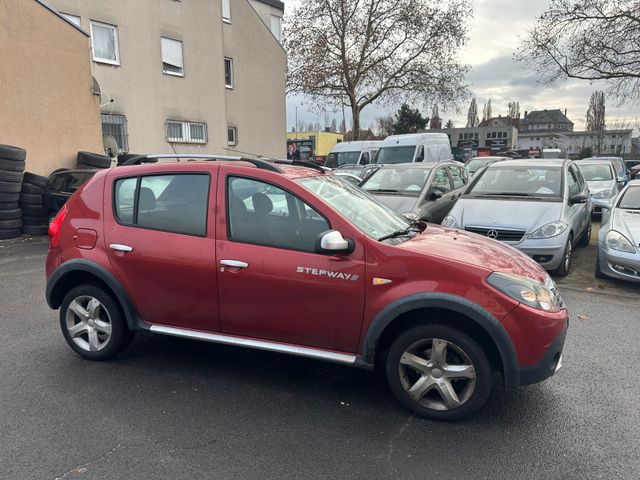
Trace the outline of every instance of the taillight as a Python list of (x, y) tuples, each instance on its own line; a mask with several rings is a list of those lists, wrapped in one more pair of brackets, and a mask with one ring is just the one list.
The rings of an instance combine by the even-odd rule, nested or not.
[(62, 224), (68, 212), (68, 208), (65, 204), (52, 221), (49, 226), (48, 234), (50, 239), (50, 249), (56, 249), (60, 248), (60, 236)]

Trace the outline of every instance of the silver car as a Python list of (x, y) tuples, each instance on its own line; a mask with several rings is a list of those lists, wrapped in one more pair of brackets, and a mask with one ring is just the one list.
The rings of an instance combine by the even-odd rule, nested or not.
[(640, 282), (640, 180), (633, 180), (622, 190), (612, 203), (611, 209), (604, 209), (598, 242), (598, 250), (595, 273), (596, 277), (601, 278), (605, 276), (636, 282)]
[(612, 199), (619, 193), (619, 185), (612, 165), (610, 161), (606, 159), (588, 159), (576, 161), (576, 164), (587, 182), (592, 202), (593, 213), (597, 214), (601, 213), (603, 208), (608, 208)]
[(479, 173), (442, 223), (445, 226), (459, 228), (505, 242), (529, 255), (546, 269), (564, 277), (569, 271), (574, 245), (588, 245), (591, 233), (591, 202), (586, 182), (573, 161), (557, 159), (520, 159), (502, 161), (489, 166)]

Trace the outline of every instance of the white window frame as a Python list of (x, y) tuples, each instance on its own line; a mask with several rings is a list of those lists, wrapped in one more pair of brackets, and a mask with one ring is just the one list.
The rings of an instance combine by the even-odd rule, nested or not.
[[(232, 58), (230, 57), (224, 57), (224, 67), (225, 83), (225, 87), (228, 89), (233, 89), (235, 85), (234, 67), (234, 63)], [(230, 63), (230, 71), (231, 83), (229, 84), (227, 83), (226, 76), (226, 64), (228, 60)]]
[(223, 22), (231, 24), (231, 0), (221, 0), (222, 8), (222, 18)]
[(81, 18), (79, 15), (69, 14), (70, 13), (59, 12), (61, 16), (75, 25), (80, 28), (82, 28), (81, 22)]
[[(120, 66), (119, 40), (118, 29), (117, 25), (113, 25), (97, 21), (91, 20), (90, 23), (91, 45), (92, 49), (92, 60), (98, 63), (103, 63), (113, 65)], [(93, 34), (93, 29), (94, 25), (105, 28), (111, 29), (114, 33), (115, 60), (107, 59), (96, 57), (93, 42), (94, 35)]]
[[(167, 120), (165, 123), (165, 136), (168, 143), (174, 143), (208, 144), (208, 135), (207, 124), (204, 122), (184, 121), (176, 120)], [(180, 124), (182, 129), (182, 137), (169, 137), (169, 124)], [(199, 139), (191, 137), (191, 125), (203, 126), (204, 139)]]
[[(182, 41), (173, 38), (161, 36), (161, 43), (162, 69), (163, 73), (167, 75), (180, 77), (184, 77), (184, 70), (185, 72), (184, 63), (184, 45)], [(165, 60), (163, 46), (163, 41), (165, 40), (171, 42), (175, 42), (180, 44), (180, 59), (181, 63), (180, 67), (181, 71), (179, 72), (174, 72), (169, 70), (165, 70), (164, 66)]]
[[(228, 126), (227, 129), (227, 144), (230, 146), (236, 146), (238, 142), (238, 130), (236, 126)], [(233, 141), (229, 140), (229, 132), (233, 132)]]
[[(282, 40), (282, 17), (275, 15), (272, 14), (270, 20), (271, 21), (270, 26), (271, 32), (278, 41), (279, 42), (283, 41)], [(277, 35), (274, 31), (274, 20), (276, 20), (277, 18)]]

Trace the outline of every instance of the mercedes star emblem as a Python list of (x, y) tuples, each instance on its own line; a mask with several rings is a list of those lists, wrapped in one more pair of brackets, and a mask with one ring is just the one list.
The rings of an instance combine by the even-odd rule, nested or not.
[(487, 231), (487, 237), (494, 239), (497, 239), (499, 234), (497, 230), (492, 230), (494, 229)]

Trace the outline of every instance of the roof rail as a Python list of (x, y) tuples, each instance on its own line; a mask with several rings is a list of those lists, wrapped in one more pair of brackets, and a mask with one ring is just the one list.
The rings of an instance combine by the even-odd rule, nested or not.
[(326, 174), (326, 169), (318, 165), (311, 162), (299, 160), (292, 160), (272, 159), (268, 159), (277, 164), (283, 164), (295, 166), (299, 166), (309, 168)]
[(272, 162), (266, 160), (237, 156), (214, 155), (206, 154), (151, 154), (147, 155), (140, 155), (123, 162), (121, 166), (138, 165), (145, 163), (157, 163), (159, 159), (170, 159), (174, 158), (179, 161), (182, 159), (196, 159), (206, 161), (214, 161), (218, 160), (227, 161), (238, 161), (250, 163), (260, 169), (281, 173), (281, 170), (276, 167)]

